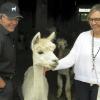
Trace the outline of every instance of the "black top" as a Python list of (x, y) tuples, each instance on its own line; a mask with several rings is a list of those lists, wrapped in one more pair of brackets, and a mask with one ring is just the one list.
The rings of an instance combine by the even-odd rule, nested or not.
[(10, 36), (8, 31), (3, 27), (0, 25), (0, 72), (3, 73), (1, 72), (8, 73), (15, 73), (15, 68), (16, 58), (15, 53), (16, 55), (15, 50), (15, 46), (13, 40)]

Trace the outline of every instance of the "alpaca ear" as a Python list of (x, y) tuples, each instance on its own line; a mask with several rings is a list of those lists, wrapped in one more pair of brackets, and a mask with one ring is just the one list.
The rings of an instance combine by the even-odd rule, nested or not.
[(55, 37), (55, 35), (56, 37), (55, 32), (53, 32), (49, 35), (48, 39), (52, 41)]
[(34, 44), (38, 43), (38, 41), (39, 41), (41, 37), (41, 33), (39, 31), (33, 38), (31, 44), (31, 49), (32, 49)]

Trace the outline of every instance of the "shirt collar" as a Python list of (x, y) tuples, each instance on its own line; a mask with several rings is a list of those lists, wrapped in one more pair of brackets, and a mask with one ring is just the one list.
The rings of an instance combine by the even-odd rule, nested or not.
[(0, 27), (0, 34), (8, 35), (9, 33), (1, 24)]

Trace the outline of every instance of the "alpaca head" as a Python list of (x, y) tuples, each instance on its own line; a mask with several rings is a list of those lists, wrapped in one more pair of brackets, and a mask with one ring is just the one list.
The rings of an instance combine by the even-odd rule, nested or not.
[(55, 36), (55, 32), (51, 33), (50, 36), (49, 36), (46, 38), (41, 38), (41, 35), (39, 31), (34, 37), (32, 40), (31, 44), (31, 48), (33, 53), (33, 65), (42, 67), (51, 68), (49, 69), (55, 68), (58, 63), (58, 58), (55, 56), (54, 51), (56, 47), (56, 45), (51, 41), (53, 40)]
[(67, 40), (63, 39), (64, 38), (59, 38), (57, 41), (57, 45), (58, 49), (62, 49), (62, 50), (66, 48), (68, 45)]

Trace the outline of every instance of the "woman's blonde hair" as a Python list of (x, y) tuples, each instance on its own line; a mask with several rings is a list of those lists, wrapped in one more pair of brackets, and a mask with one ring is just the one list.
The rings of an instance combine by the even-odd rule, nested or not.
[(99, 11), (100, 13), (100, 4), (95, 4), (91, 9), (87, 17), (89, 19), (92, 13), (96, 12), (94, 11)]

